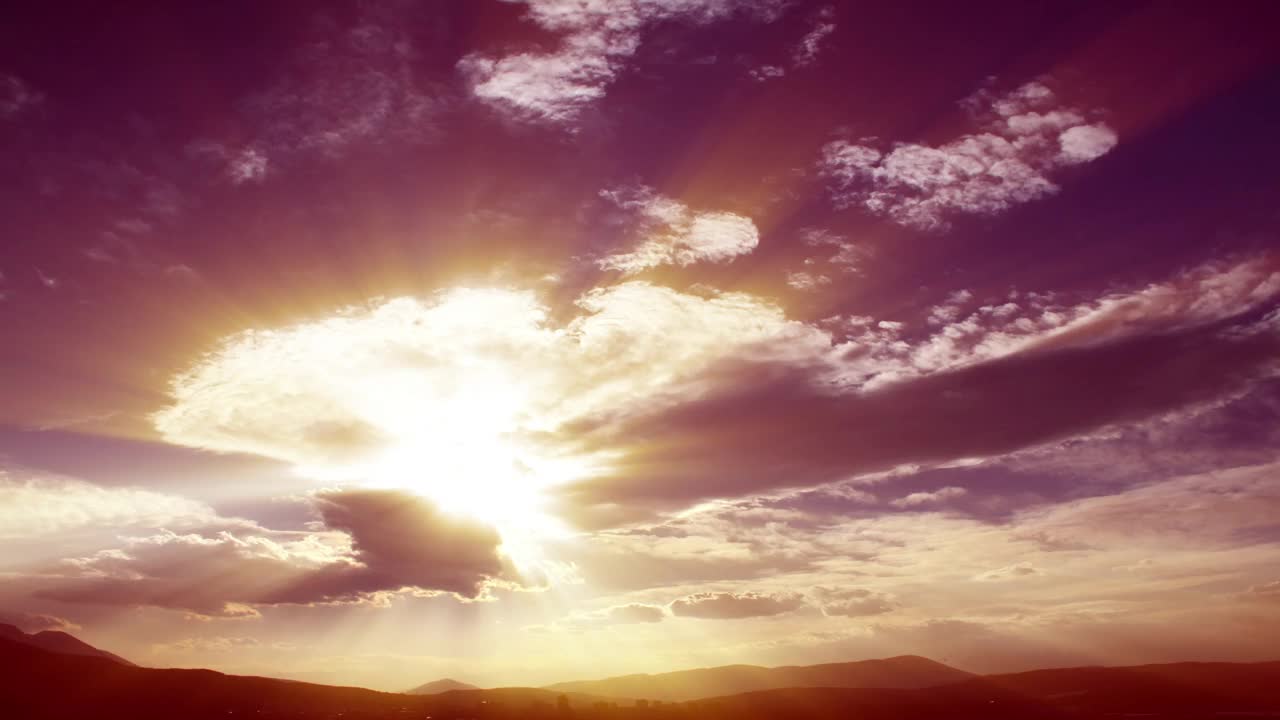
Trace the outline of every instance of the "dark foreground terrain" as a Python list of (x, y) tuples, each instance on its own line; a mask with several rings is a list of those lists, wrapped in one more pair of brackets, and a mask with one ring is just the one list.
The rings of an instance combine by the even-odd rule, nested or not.
[(297, 719), (301, 720), (419, 718), (438, 720), (525, 718), (600, 720), (780, 720), (798, 718), (864, 718), (871, 720), (1089, 718), (1213, 718), (1280, 717), (1280, 662), (1247, 664), (1193, 663), (1116, 668), (1070, 668), (968, 678), (925, 688), (821, 687), (771, 689), (679, 703), (605, 697), (532, 688), (451, 691), (433, 695), (410, 695), (253, 677), (231, 676), (207, 670), (147, 669), (108, 657), (59, 652), (0, 637), (0, 718), (7, 720), (91, 719), (100, 720), (179, 720), (213, 718)]

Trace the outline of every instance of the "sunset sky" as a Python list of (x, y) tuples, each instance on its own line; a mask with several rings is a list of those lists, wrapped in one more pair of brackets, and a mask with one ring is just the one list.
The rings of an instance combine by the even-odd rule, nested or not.
[(447, 676), (483, 685), (526, 684), (733, 663), (810, 664), (916, 653), (978, 672), (1093, 663), (1277, 659), (1280, 617), (1280, 11), (1266, 2), (804, 2), (800, 0), (373, 0), (339, 3), (237, 2), (38, 3), (0, 13), (0, 619), (28, 630), (63, 629), (143, 665), (195, 667), (396, 690)]

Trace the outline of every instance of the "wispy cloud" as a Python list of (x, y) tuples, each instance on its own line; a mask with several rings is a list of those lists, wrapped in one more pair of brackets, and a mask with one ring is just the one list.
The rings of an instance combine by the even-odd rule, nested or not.
[(773, 616), (797, 610), (806, 604), (804, 595), (797, 593), (776, 593), (772, 594), (753, 592), (701, 592), (671, 602), (669, 607), (673, 615), (680, 617), (687, 617), (703, 619), (736, 619)]
[(25, 81), (14, 75), (0, 73), (0, 119), (6, 120), (14, 119), (39, 106), (44, 102), (44, 94), (31, 88)]

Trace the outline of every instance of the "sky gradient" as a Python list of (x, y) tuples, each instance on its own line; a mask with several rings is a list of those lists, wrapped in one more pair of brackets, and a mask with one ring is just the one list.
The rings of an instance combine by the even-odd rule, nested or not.
[(1274, 659), (1280, 643), (1280, 270), (1280, 53), (1271, 3), (813, 3), (796, 0), (548, 0), (452, 2), (161, 4), (5, 10), (0, 20), (0, 568), (0, 621), (75, 634), (145, 666), (188, 666), (398, 690), (446, 675), (482, 685), (525, 684), (733, 663), (806, 664), (919, 653), (978, 673), (1088, 663)]

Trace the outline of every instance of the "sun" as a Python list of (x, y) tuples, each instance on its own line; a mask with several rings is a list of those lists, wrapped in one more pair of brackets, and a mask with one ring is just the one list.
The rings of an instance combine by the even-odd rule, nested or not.
[(572, 532), (550, 509), (549, 490), (584, 474), (587, 466), (580, 460), (561, 458), (529, 439), (528, 425), (534, 422), (528, 388), (516, 380), (506, 367), (485, 363), (458, 367), (443, 380), (418, 373), (392, 369), (364, 378), (348, 397), (351, 409), (380, 437), (376, 449), (340, 466), (339, 471), (349, 482), (368, 487), (403, 490), (427, 498), (441, 511), (493, 526), (502, 535), (504, 552), (519, 566), (537, 565), (540, 545), (550, 538), (565, 538)]

